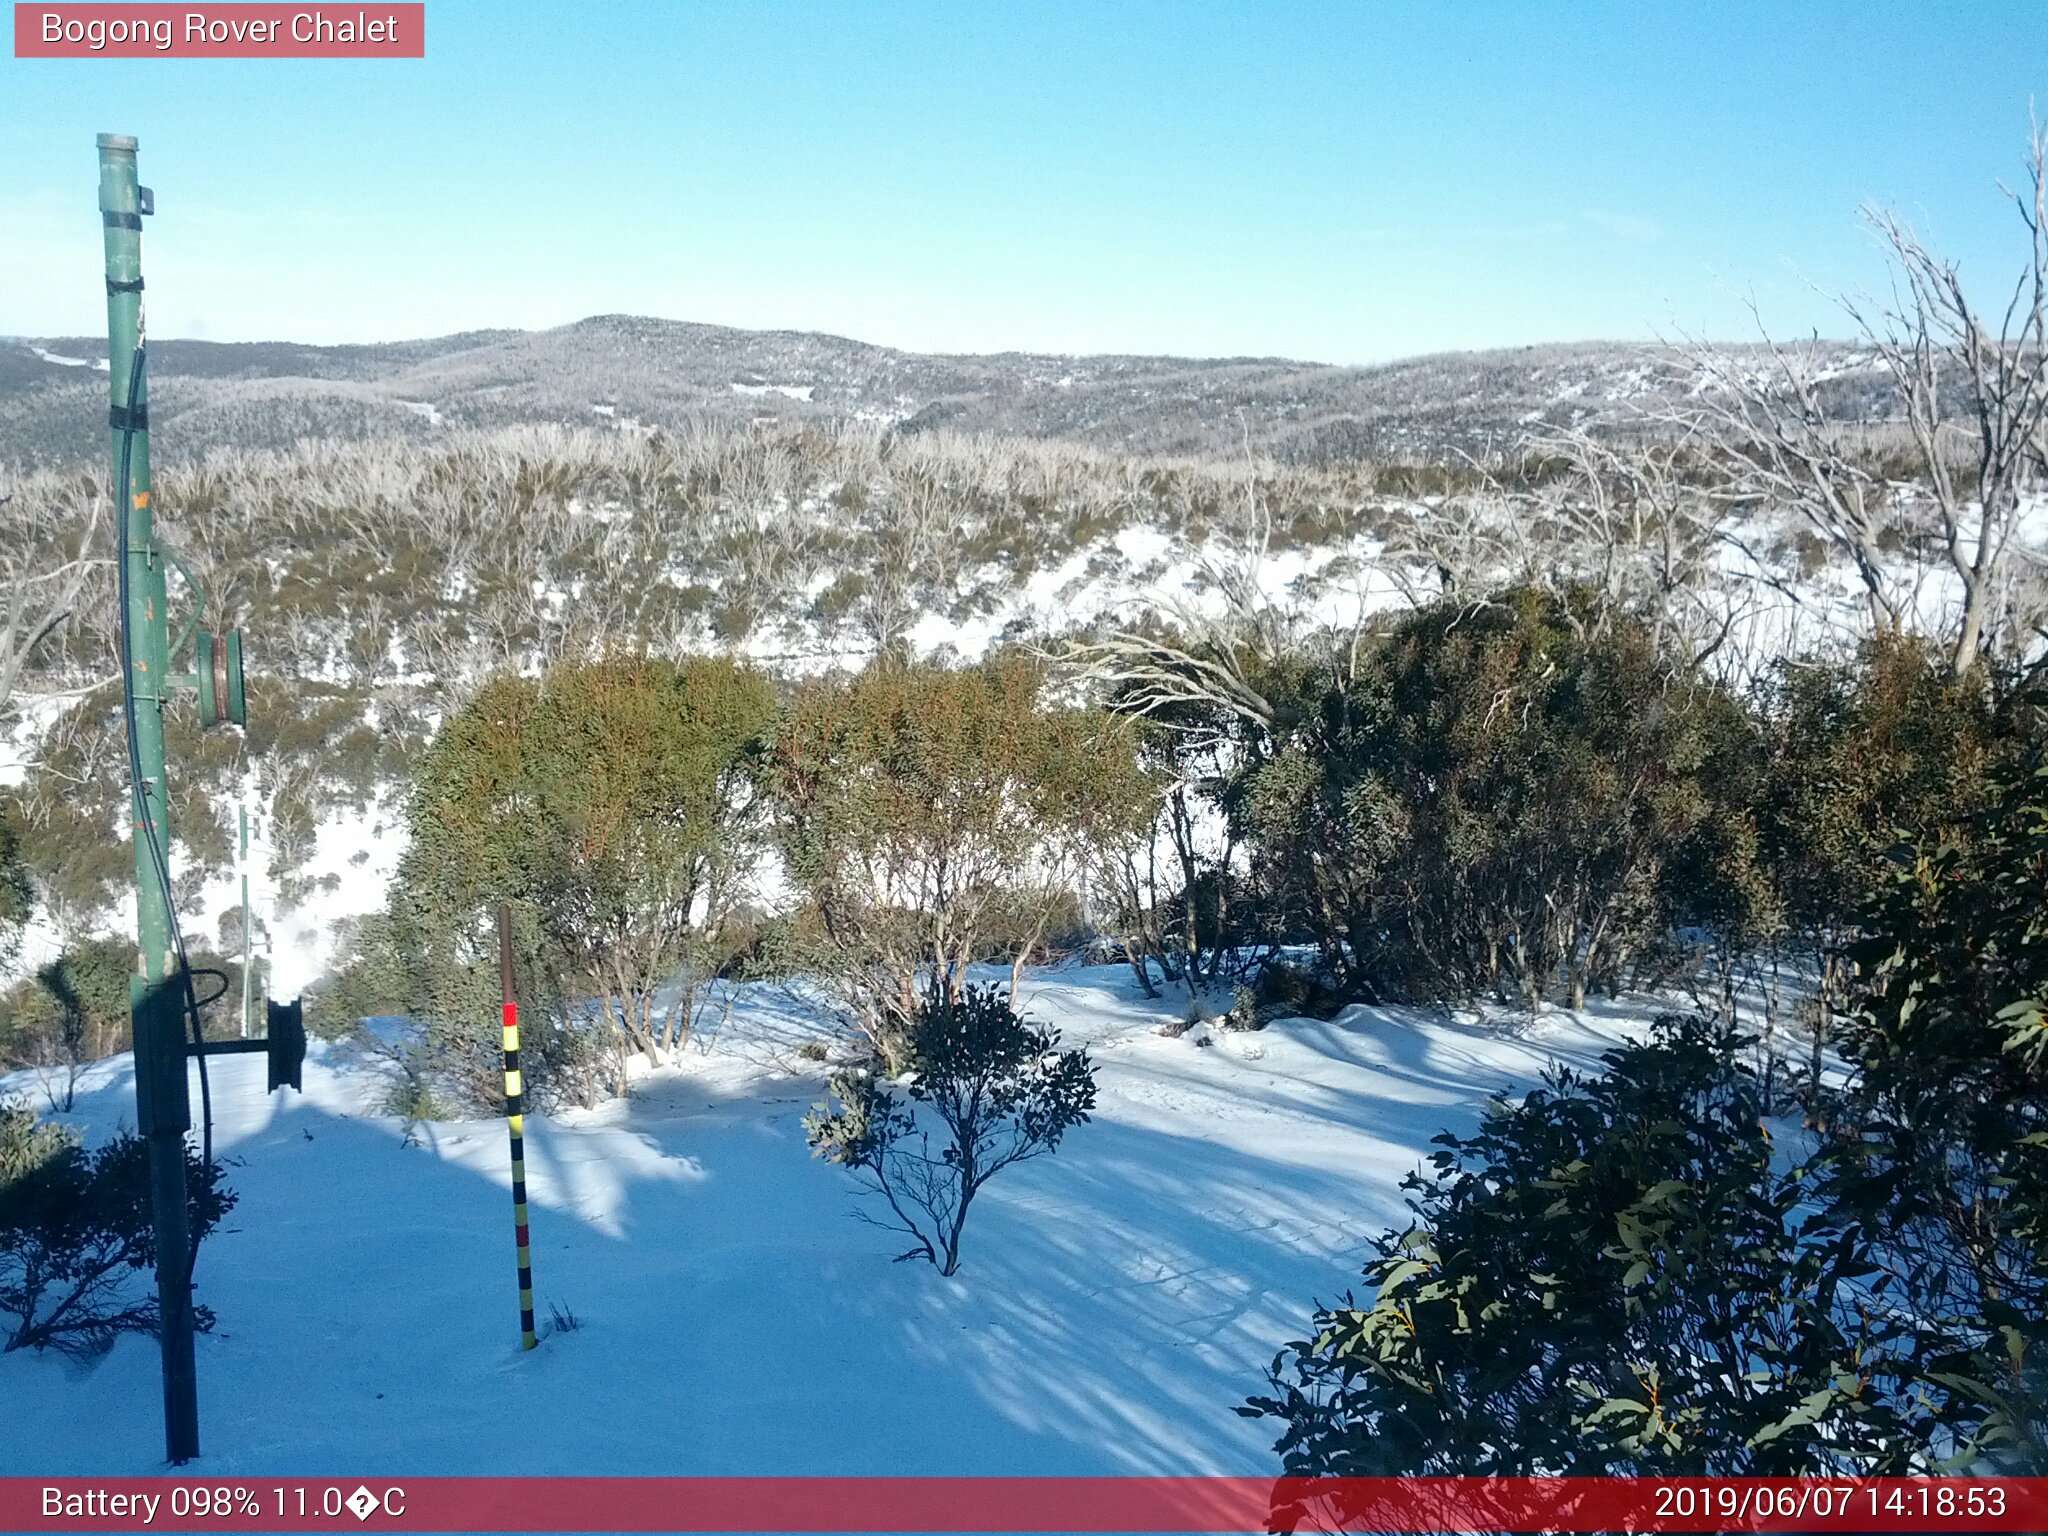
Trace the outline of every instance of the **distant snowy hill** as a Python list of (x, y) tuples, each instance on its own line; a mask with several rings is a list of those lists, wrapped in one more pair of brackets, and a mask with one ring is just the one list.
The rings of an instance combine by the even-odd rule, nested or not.
[[(1369, 367), (1341, 367), (1277, 358), (913, 354), (819, 333), (745, 330), (629, 316), (603, 316), (540, 332), (485, 331), (412, 342), (358, 346), (158, 340), (152, 347), (152, 416), (159, 458), (191, 457), (217, 445), (284, 447), (301, 438), (358, 439), (520, 423), (675, 426), (692, 417), (883, 422), (908, 432), (936, 427), (1054, 439), (1143, 454), (1240, 454), (1247, 445), (1286, 462), (1317, 463), (1362, 456), (1415, 461), (1503, 446), (1538, 422), (1567, 423), (1679, 398), (1699, 382), (1669, 348), (1643, 343), (1587, 343), (1429, 356)], [(0, 339), (0, 461), (93, 462), (103, 451), (105, 342), (102, 338)], [(1861, 411), (1880, 389), (1866, 356), (1838, 343), (1813, 343), (1825, 356), (1828, 395), (1845, 411)]]

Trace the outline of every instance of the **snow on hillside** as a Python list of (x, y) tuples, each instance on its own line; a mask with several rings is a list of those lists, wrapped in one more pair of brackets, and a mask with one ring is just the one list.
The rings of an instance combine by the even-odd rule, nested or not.
[(815, 385), (801, 385), (751, 384), (736, 381), (731, 384), (732, 391), (739, 396), (760, 397), (772, 394), (779, 394), (793, 400), (807, 402), (811, 400)]
[[(304, 903), (291, 907), (276, 900), (274, 848), (266, 837), (252, 838), (252, 909), (266, 926), (272, 995), (282, 998), (296, 997), (327, 970), (339, 926), (347, 920), (382, 909), (406, 841), (399, 793), (385, 789), (364, 809), (343, 810), (324, 817), (316, 824), (312, 849), (297, 873), (313, 882), (317, 894)], [(207, 887), (208, 896), (226, 896), (225, 907), (232, 909), (239, 896), (222, 882)]]
[[(1142, 999), (1122, 966), (1034, 972), (1025, 1009), (1093, 1051), (1101, 1103), (1056, 1155), (1007, 1171), (974, 1206), (956, 1278), (892, 1259), (902, 1245), (853, 1213), (870, 1207), (849, 1174), (809, 1159), (800, 1125), (827, 1069), (796, 1054), (826, 1028), (780, 988), (748, 988), (676, 1067), (642, 1077), (630, 1101), (528, 1121), (538, 1307), (572, 1310), (581, 1326), (518, 1351), (506, 1142), (501, 1122), (426, 1124), (407, 1146), (402, 1122), (375, 1113), (381, 1083), (371, 1065), (319, 1044), (306, 1063), (307, 1094), (264, 1097), (260, 1057), (214, 1064), (217, 1144), (241, 1203), (199, 1258), (198, 1291), (220, 1322), (198, 1345), (205, 1474), (1263, 1473), (1273, 1468), (1270, 1427), (1232, 1414), (1280, 1345), (1302, 1333), (1314, 1298), (1334, 1299), (1356, 1282), (1372, 1236), (1405, 1216), (1399, 1185), (1441, 1128), (1471, 1127), (1485, 1098), (1561, 1059), (1584, 1063), (1633, 1027), (1640, 1013), (1551, 1014), (1516, 1035), (1477, 1020), (1355, 1006), (1334, 1021), (1284, 1020), (1257, 1034), (1157, 1034), (1183, 1001)], [(28, 1354), (0, 1355), (0, 1402), (23, 1405), (0, 1440), (0, 1474), (144, 1474), (160, 1468), (158, 1355), (153, 1339), (131, 1337), (86, 1367)], [(133, 1117), (131, 1060), (120, 1056), (93, 1067), (70, 1120), (99, 1135)], [(34, 1077), (20, 1073), (0, 1088), (33, 1094)]]
[(104, 359), (92, 360), (76, 358), (51, 352), (29, 343), (28, 350), (44, 362), (64, 367), (92, 369), (103, 372), (108, 371), (108, 362)]

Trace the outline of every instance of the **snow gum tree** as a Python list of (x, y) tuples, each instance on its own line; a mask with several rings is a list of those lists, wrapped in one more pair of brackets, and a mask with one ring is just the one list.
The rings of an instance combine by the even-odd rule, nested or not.
[(18, 955), (22, 930), (34, 906), (34, 892), (21, 854), (18, 806), (11, 797), (0, 797), (0, 966), (11, 966)]
[(1558, 987), (1575, 1008), (1594, 984), (1617, 986), (1632, 957), (1673, 917), (1668, 872), (1678, 854), (1717, 814), (1710, 763), (1740, 707), (1674, 656), (1661, 654), (1648, 630), (1576, 588), (1559, 594), (1517, 588), (1477, 602), (1444, 601), (1409, 616), (1364, 648), (1348, 677), (1313, 668), (1292, 679), (1271, 725), (1251, 731), (1225, 805), (1246, 831), (1257, 876), (1291, 925), (1314, 938), (1329, 972), (1362, 995), (1422, 999), (1488, 993), (1532, 1004)]
[(955, 1003), (961, 999), (969, 964), (997, 957), (1012, 964), (1012, 989), (1022, 966), (1100, 868), (1102, 852), (1150, 821), (1158, 795), (1134, 753), (1130, 723), (1100, 711), (1048, 702), (1042, 671), (1017, 659), (1001, 658), (967, 669), (878, 664), (850, 681), (817, 682), (801, 691), (788, 710), (774, 757), (777, 830), (786, 868), (807, 902), (799, 917), (799, 957), (839, 989), (854, 1020), (891, 1067), (903, 1063), (906, 1033), (931, 986)]
[(1725, 495), (1788, 509), (1860, 576), (1873, 630), (1902, 634), (1912, 622), (1918, 567), (1944, 569), (1959, 595), (1943, 627), (1952, 673), (1960, 679), (2003, 643), (2024, 643), (2041, 612), (2037, 582), (2016, 582), (2027, 505), (2048, 482), (2048, 139), (2038, 125), (2028, 145), (2026, 182), (2009, 192), (2025, 235), (2018, 279), (2003, 293), (1973, 294), (1957, 263), (1933, 253), (1898, 213), (1873, 209), (1867, 215), (1892, 270), (1888, 302), (1841, 301), (1889, 385), (1889, 409), (1873, 419), (1854, 420), (1827, 404), (1825, 374), (1811, 350), (1772, 344), (1762, 370), (1704, 345), (1691, 350), (1706, 388), (1674, 422), (1730, 469)]
[[(430, 1016), (466, 1023), (485, 1045), (492, 1041), (496, 991), (494, 909), (499, 902), (515, 902), (521, 959), (558, 1006), (593, 997), (618, 1038), (658, 1063), (687, 1037), (701, 990), (731, 957), (766, 826), (760, 772), (774, 720), (775, 696), (766, 677), (723, 660), (664, 661), (637, 656), (558, 666), (540, 679), (494, 678), (442, 729), (419, 774), (410, 811), (412, 842), (400, 870), (392, 917)], [(664, 1003), (663, 988), (680, 976), (680, 992)]]
[[(1088, 1119), (1097, 1094), (1092, 1067), (1084, 1051), (1058, 1051), (1058, 1035), (1018, 1016), (998, 987), (969, 985), (955, 995), (935, 986), (912, 1019), (905, 1040), (907, 1067), (900, 1091), (864, 1071), (839, 1073), (832, 1081), (833, 1101), (813, 1107), (804, 1124), (815, 1154), (862, 1174), (892, 1213), (879, 1224), (907, 1235), (914, 1243), (899, 1259), (924, 1258), (950, 1277), (958, 1267), (961, 1236), (970, 1206), (983, 1186), (1006, 1167), (1056, 1150), (1066, 1131)], [(934, 1120), (940, 1133), (935, 1145), (930, 1124)]]

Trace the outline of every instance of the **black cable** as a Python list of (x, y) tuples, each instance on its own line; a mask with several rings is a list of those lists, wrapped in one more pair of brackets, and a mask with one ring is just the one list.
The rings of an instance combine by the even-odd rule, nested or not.
[(221, 1000), (233, 987), (233, 980), (227, 972), (214, 967), (188, 967), (188, 975), (195, 979), (202, 977), (217, 980), (220, 984), (215, 992), (203, 998), (196, 998), (194, 1006), (201, 1011)]
[[(135, 826), (148, 846), (162, 892), (178, 966), (178, 974), (199, 1067), (202, 1104), (202, 1158), (209, 1170), (216, 1167), (213, 1152), (213, 1117), (202, 1021), (187, 949), (182, 934), (166, 852), (159, 840), (147, 805), (147, 789), (136, 738), (137, 721), (132, 642), (130, 628), (129, 519), (133, 495), (132, 454), (140, 387), (146, 365), (146, 345), (140, 334), (132, 356), (122, 428), (122, 442), (116, 499), (118, 600), (120, 605), (119, 641), (123, 705), (131, 779), (131, 798)], [(188, 1288), (200, 1241), (197, 1231), (192, 1235), (187, 1271)], [(208, 972), (222, 977), (222, 990), (210, 1002), (225, 994), (228, 983), (224, 973)]]

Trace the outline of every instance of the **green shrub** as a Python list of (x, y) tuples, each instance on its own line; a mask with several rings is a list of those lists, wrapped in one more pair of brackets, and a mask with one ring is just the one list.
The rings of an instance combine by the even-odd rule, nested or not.
[(134, 966), (134, 944), (120, 939), (92, 939), (65, 951), (0, 997), (0, 1017), (7, 1025), (0, 1033), (0, 1066), (37, 1068), (54, 1109), (70, 1109), (78, 1073), (90, 1062), (129, 1048), (130, 979)]
[(400, 1073), (385, 1098), (383, 1109), (385, 1113), (406, 1121), (409, 1129), (416, 1122), (435, 1122), (458, 1118), (453, 1106), (449, 1105), (435, 1089), (427, 1074), (427, 1060), (420, 1052), (399, 1052), (398, 1059)]
[[(530, 1019), (574, 1027), (535, 1029), (532, 1083), (544, 1103), (557, 1073), (571, 1074), (581, 1097), (595, 1084), (589, 1034), (601, 1031), (658, 1062), (687, 1038), (702, 990), (736, 959), (750, 935), (748, 886), (764, 829), (759, 770), (773, 720), (774, 698), (766, 677), (726, 661), (619, 658), (558, 666), (538, 681), (505, 675), (492, 679), (444, 726), (421, 766), (407, 815), (411, 837), (392, 896), (389, 933), (405, 976), (410, 1005), (470, 1098), (489, 1102), (498, 1037), (497, 906), (513, 904), (520, 997)], [(685, 981), (676, 1007), (657, 1007), (657, 992), (680, 973)]]
[(1307, 967), (1275, 958), (1260, 969), (1255, 988), (1256, 1001), (1277, 1015), (1330, 1018), (1343, 1007), (1342, 995), (1326, 980)]
[(371, 913), (338, 926), (334, 959), (324, 974), (304, 990), (303, 1000), (307, 1030), (316, 1038), (342, 1040), (356, 1036), (365, 1019), (406, 1014), (411, 1000), (405, 973), (386, 914)]
[(1254, 871), (1289, 927), (1316, 942), (1324, 970), (1355, 995), (1422, 1001), (1487, 993), (1531, 1004), (1557, 990), (1576, 1008), (1593, 985), (1618, 988), (1632, 959), (1673, 920), (1676, 903), (1670, 876), (1683, 849), (1720, 810), (1706, 772), (1736, 702), (1658, 649), (1648, 628), (1602, 609), (1589, 593), (1516, 590), (1481, 603), (1445, 602), (1406, 617), (1368, 648), (1346, 678), (1320, 671), (1269, 678), (1276, 720), (1256, 733), (1223, 801), (1252, 848)]
[(1810, 1056), (1805, 1068), (1810, 1105), (1852, 978), (1849, 952), (1895, 878), (1894, 849), (1927, 837), (1972, 835), (1973, 822), (1998, 796), (1994, 779), (2021, 756), (2029, 729), (2028, 708), (2017, 696), (2000, 708), (1986, 667), (1955, 679), (1945, 649), (1912, 636), (1873, 639), (1853, 660), (1787, 665), (1763, 705), (1767, 766), (1753, 793), (1757, 854), (1782, 916), (1779, 932), (1760, 936), (1785, 945), (1797, 963), (1817, 969), (1821, 983), (1810, 1007)]
[(1235, 1032), (1253, 1032), (1264, 1028), (1267, 1021), (1262, 1011), (1258, 996), (1252, 987), (1240, 984), (1232, 989), (1231, 1004), (1220, 1020), (1223, 1029)]
[(63, 1127), (42, 1122), (28, 1106), (9, 1100), (0, 1100), (0, 1188), (4, 1188), (77, 1142), (75, 1136)]
[(1055, 929), (1077, 923), (1076, 887), (1085, 883), (1097, 849), (1152, 815), (1153, 789), (1133, 752), (1127, 723), (1101, 712), (1051, 703), (1041, 669), (1015, 658), (1002, 657), (960, 670), (878, 663), (853, 679), (817, 682), (802, 689), (786, 711), (774, 758), (775, 814), (785, 866), (808, 908), (794, 929), (802, 963), (836, 985), (854, 1021), (890, 1065), (901, 1065), (904, 1035), (930, 984), (958, 1000), (970, 962), (998, 955), (1018, 970)]
[(22, 930), (33, 909), (34, 891), (22, 853), (20, 808), (17, 796), (0, 793), (0, 969), (11, 965), (17, 956)]
[(18, 791), (10, 793), (20, 868), (32, 881), (46, 911), (64, 927), (83, 927), (104, 914), (133, 882), (134, 857), (121, 830), (125, 822), (126, 781), (101, 766), (125, 761), (118, 699), (104, 691), (81, 700), (48, 728), (41, 750)]
[(2042, 876), (2048, 869), (2048, 764), (2038, 762), (1994, 775), (1995, 803), (1960, 826), (1895, 853), (1890, 879), (1868, 902), (1850, 955), (1862, 977), (1843, 1041), (1857, 1069), (1839, 1116), (1843, 1126), (1830, 1153), (1831, 1192), (1882, 1244), (1904, 1287), (1907, 1309), (1923, 1326), (1921, 1352), (1950, 1394), (1944, 1409), (1951, 1422), (2008, 1467), (2033, 1472), (2048, 1461), (2048, 1322), (2048, 947)]

